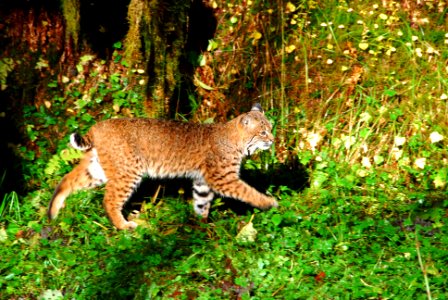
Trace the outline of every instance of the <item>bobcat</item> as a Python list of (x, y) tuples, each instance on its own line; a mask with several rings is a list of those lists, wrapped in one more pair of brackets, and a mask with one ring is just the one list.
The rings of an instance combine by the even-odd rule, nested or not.
[(272, 126), (264, 115), (261, 106), (257, 103), (252, 108), (250, 112), (242, 114), (227, 123), (219, 124), (198, 124), (164, 120), (137, 118), (112, 119), (100, 122), (93, 126), (84, 137), (75, 133), (70, 136), (70, 142), (73, 147), (87, 152), (78, 165), (64, 177), (57, 187), (49, 204), (48, 217), (53, 220), (64, 205), (64, 201), (72, 192), (84, 188), (90, 188), (106, 183), (103, 203), (108, 216), (115, 227), (119, 229), (133, 229), (138, 225), (134, 222), (126, 220), (122, 214), (123, 206), (139, 183), (144, 175), (148, 175), (153, 178), (187, 177), (193, 179), (193, 204), (195, 212), (205, 218), (208, 216), (210, 205), (215, 193), (240, 200), (258, 208), (265, 209), (278, 206), (276, 200), (257, 191), (239, 178), (239, 171), (242, 158), (253, 153), (258, 149), (264, 150), (269, 149), (273, 142), (274, 138), (271, 132)]

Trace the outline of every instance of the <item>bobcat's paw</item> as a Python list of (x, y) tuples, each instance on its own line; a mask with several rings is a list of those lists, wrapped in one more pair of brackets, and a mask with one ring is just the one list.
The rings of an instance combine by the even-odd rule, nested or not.
[(119, 225), (116, 225), (116, 228), (120, 230), (131, 230), (135, 229), (138, 225), (136, 222), (132, 221), (126, 221)]
[(278, 203), (274, 198), (272, 201), (272, 206), (270, 207), (276, 208), (280, 205)]
[(267, 208), (275, 208), (279, 206), (278, 202), (273, 198), (270, 198), (271, 202), (270, 200), (269, 205)]
[(266, 196), (263, 200), (264, 200), (262, 204), (262, 205), (259, 206), (259, 208), (264, 209), (268, 209), (272, 208), (277, 207), (279, 206), (278, 202), (272, 197), (270, 197)]
[(210, 206), (211, 206), (210, 202), (206, 202), (208, 203), (194, 203), (194, 210), (196, 214), (200, 216), (204, 219), (207, 219), (209, 214)]

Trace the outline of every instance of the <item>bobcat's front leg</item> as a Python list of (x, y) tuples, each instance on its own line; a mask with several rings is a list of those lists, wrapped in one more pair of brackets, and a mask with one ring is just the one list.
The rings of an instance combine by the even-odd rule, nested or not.
[(237, 172), (229, 171), (224, 176), (217, 174), (211, 175), (206, 177), (205, 179), (210, 187), (215, 191), (220, 194), (224, 196), (233, 198), (238, 199), (255, 207), (262, 209), (268, 209), (274, 207), (278, 207), (277, 201), (273, 198), (259, 192), (254, 188), (249, 185), (240, 179)]

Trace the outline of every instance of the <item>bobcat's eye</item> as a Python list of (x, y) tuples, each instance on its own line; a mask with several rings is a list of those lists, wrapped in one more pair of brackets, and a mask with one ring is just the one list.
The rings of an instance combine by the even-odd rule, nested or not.
[(263, 131), (259, 134), (264, 137), (268, 135), (267, 131)]

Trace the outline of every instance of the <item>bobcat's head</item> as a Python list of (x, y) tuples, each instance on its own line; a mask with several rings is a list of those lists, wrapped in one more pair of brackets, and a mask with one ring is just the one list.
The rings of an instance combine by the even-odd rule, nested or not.
[(244, 154), (249, 155), (253, 154), (257, 149), (266, 150), (270, 148), (274, 141), (274, 137), (271, 131), (272, 130), (272, 126), (266, 117), (259, 103), (255, 103), (250, 112), (247, 113), (240, 116), (239, 125), (240, 132), (243, 136), (244, 146)]

